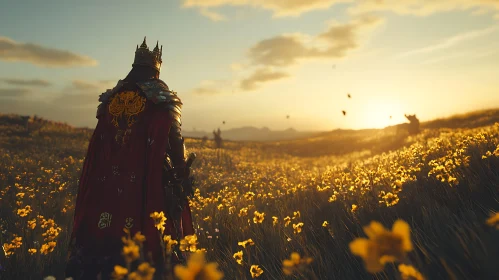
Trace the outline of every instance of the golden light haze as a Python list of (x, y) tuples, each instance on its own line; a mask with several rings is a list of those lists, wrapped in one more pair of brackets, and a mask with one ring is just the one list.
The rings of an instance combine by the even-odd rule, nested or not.
[[(130, 70), (135, 47), (146, 35), (150, 46), (157, 40), (164, 45), (163, 64), (161, 78), (174, 90), (178, 92), (183, 102), (183, 129), (210, 131), (219, 127), (223, 130), (246, 126), (267, 127), (273, 130), (283, 130), (291, 127), (301, 131), (343, 129), (377, 128), (405, 122), (404, 114), (415, 114), (423, 121), (475, 110), (499, 106), (499, 62), (499, 2), (485, 0), (399, 1), (299, 0), (295, 1), (259, 0), (192, 0), (156, 3), (155, 9), (132, 1), (122, 1), (119, 6), (108, 5), (92, 0), (84, 3), (61, 5), (32, 1), (28, 11), (15, 2), (7, 4), (8, 13), (0, 18), (0, 112), (39, 116), (57, 121), (64, 121), (76, 126), (96, 126), (95, 112), (99, 94), (111, 87)], [(131, 18), (149, 17), (155, 21), (123, 21), (122, 17)], [(33, 24), (48, 32), (34, 32)], [(23, 14), (25, 19), (19, 22), (17, 14)]]

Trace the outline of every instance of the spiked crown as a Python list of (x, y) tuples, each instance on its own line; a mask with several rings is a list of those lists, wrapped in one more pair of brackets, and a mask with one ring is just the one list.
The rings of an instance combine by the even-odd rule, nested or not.
[(160, 72), (162, 61), (161, 57), (162, 55), (162, 45), (159, 49), (158, 42), (153, 50), (154, 51), (150, 51), (146, 43), (146, 37), (144, 37), (143, 43), (139, 46), (137, 45), (133, 66), (140, 65), (151, 67), (155, 69)]

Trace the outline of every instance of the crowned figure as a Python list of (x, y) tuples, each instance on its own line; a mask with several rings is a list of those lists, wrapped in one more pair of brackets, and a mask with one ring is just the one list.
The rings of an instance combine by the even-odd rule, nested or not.
[[(96, 116), (98, 122), (90, 140), (78, 187), (73, 225), (66, 269), (66, 276), (75, 279), (107, 279), (112, 272), (114, 265), (123, 262), (123, 238), (128, 230), (132, 238), (138, 231), (146, 237), (142, 249), (144, 259), (157, 267), (164, 262), (164, 253), (160, 245), (162, 236), (170, 235), (175, 240), (194, 233), (190, 208), (186, 200), (175, 200), (184, 205), (174, 205), (179, 208), (178, 223), (168, 215), (163, 233), (155, 227), (155, 223), (150, 214), (156, 212), (168, 213), (172, 202), (165, 193), (165, 178), (164, 167), (166, 159), (170, 165), (170, 172), (178, 182), (188, 178), (190, 171), (186, 165), (184, 140), (181, 134), (181, 99), (159, 77), (162, 61), (162, 49), (157, 44), (152, 51), (148, 48), (145, 37), (143, 43), (136, 48), (134, 62), (128, 75), (113, 88), (106, 91), (100, 95)], [(172, 253), (173, 263), (178, 262), (180, 257)]]

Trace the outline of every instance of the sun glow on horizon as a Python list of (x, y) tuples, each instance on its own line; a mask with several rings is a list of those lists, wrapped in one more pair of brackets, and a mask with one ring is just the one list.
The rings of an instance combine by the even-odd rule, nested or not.
[(358, 122), (362, 127), (367, 128), (382, 128), (393, 125), (405, 122), (407, 121), (404, 116), (403, 108), (399, 102), (392, 100), (373, 100), (367, 104), (362, 115), (364, 119), (359, 119)]

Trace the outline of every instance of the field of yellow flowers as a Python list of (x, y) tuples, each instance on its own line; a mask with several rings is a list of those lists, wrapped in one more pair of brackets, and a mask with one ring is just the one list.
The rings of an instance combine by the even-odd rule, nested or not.
[[(193, 241), (207, 253), (192, 254), (188, 267), (177, 266), (174, 270), (177, 279), (193, 279), (201, 270), (204, 274), (198, 279), (237, 279), (499, 279), (497, 264), (499, 259), (499, 217), (493, 213), (499, 210), (499, 124), (471, 129), (439, 129), (425, 130), (417, 136), (408, 138), (404, 147), (387, 153), (372, 154), (368, 151), (332, 156), (304, 157), (285, 153), (272, 143), (225, 142), (222, 150), (213, 149), (213, 143), (190, 138), (186, 142), (187, 150), (198, 155), (192, 171), (198, 183), (195, 195), (191, 202), (197, 234), (183, 244)], [(22, 125), (0, 123), (0, 245), (0, 279), (41, 279), (52, 274), (57, 279), (63, 279), (68, 241), (74, 207), (77, 182), (91, 131), (56, 125), (46, 125), (35, 131), (26, 132)], [(115, 278), (149, 279), (153, 272), (146, 262), (139, 267), (139, 273), (129, 274), (122, 266), (115, 269)], [(141, 239), (138, 235), (132, 240), (129, 236), (125, 243)]]

